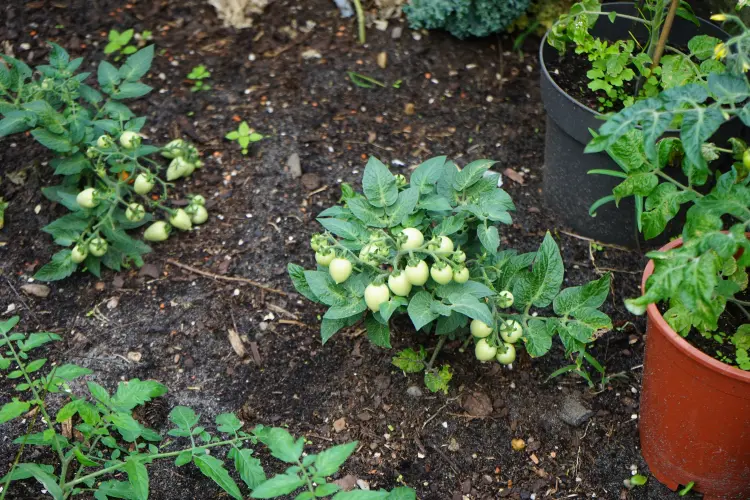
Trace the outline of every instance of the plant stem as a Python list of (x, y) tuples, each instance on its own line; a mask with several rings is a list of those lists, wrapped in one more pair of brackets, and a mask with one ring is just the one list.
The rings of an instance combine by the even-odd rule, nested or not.
[(443, 335), (444, 336), (440, 336), (439, 342), (436, 346), (431, 358), (426, 366), (426, 370), (432, 369), (433, 364), (436, 359), (438, 354), (442, 348), (446, 341), (447, 336)]
[(660, 36), (656, 46), (652, 60), (651, 70), (658, 66), (664, 51), (674, 20), (678, 6), (679, 6), (680, 0), (671, 0), (671, 4)]
[(355, 7), (358, 24), (358, 28), (359, 40), (361, 44), (365, 44), (366, 40), (365, 22), (364, 13), (361, 4), (361, 0), (353, 0), (354, 5)]
[[(218, 442), (180, 450), (177, 451), (148, 455), (148, 460), (153, 460), (175, 456), (180, 454), (185, 451), (206, 449), (235, 443), (239, 441), (245, 441), (253, 439), (252, 435), (247, 437), (235, 438)], [(111, 466), (73, 480), (64, 484), (63, 489), (69, 488), (86, 481), (117, 470), (125, 465), (125, 462), (119, 462), (116, 464)]]
[(681, 183), (667, 174), (660, 170), (656, 170), (655, 173), (659, 176), (685, 191), (689, 191), (695, 193), (699, 197), (703, 197), (704, 195), (698, 192), (694, 189)]
[(308, 488), (311, 494), (314, 494), (315, 490), (315, 488), (309, 475), (305, 467), (299, 459), (298, 458), (297, 462), (302, 471), (308, 486)]
[[(654, 12), (653, 18), (648, 23), (650, 26), (650, 38), (648, 44), (648, 50), (647, 52), (649, 57), (653, 62), (659, 38), (660, 30), (664, 16), (664, 5), (663, 0), (658, 2), (658, 4)], [(656, 65), (652, 64), (652, 68)]]

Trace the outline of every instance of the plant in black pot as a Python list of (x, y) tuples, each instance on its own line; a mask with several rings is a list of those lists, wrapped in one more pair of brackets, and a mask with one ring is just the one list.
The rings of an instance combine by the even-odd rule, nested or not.
[[(690, 83), (705, 84), (710, 72), (724, 72), (726, 66), (715, 54), (716, 47), (728, 50), (721, 42), (729, 36), (714, 24), (696, 18), (686, 1), (675, 0), (642, 0), (637, 4), (620, 2), (602, 5), (596, 0), (583, 0), (572, 7), (549, 31), (542, 42), (540, 53), (542, 65), (541, 89), (547, 115), (544, 184), (545, 201), (560, 217), (562, 222), (581, 234), (604, 242), (636, 247), (640, 242), (636, 212), (637, 200), (626, 199), (620, 210), (606, 202), (615, 200), (612, 190), (619, 182), (618, 178), (591, 174), (607, 170), (617, 170), (617, 163), (606, 154), (585, 155), (584, 148), (607, 115), (636, 106), (664, 91)], [(659, 136), (672, 134), (679, 123), (661, 122)], [(717, 133), (726, 138), (734, 135), (736, 123), (729, 123)], [(569, 186), (576, 186), (576, 197), (570, 197)], [(666, 234), (674, 233), (677, 226), (666, 228)]]
[[(639, 426), (642, 451), (653, 475), (674, 490), (680, 484), (694, 483), (696, 490), (706, 494), (705, 498), (750, 499), (750, 434), (747, 430), (750, 411), (750, 291), (747, 284), (750, 267), (750, 149), (741, 137), (729, 138), (725, 143), (716, 140), (715, 132), (730, 119), (745, 127), (740, 131), (745, 134), (750, 126), (750, 30), (737, 16), (719, 14), (712, 19), (734, 23), (740, 34), (714, 45), (713, 56), (719, 64), (702, 80), (664, 90), (654, 97), (643, 99), (611, 116), (585, 150), (597, 153), (607, 151), (623, 170), (609, 173), (622, 178), (611, 194), (617, 201), (624, 197), (635, 198), (640, 224), (647, 239), (661, 235), (680, 209), (688, 207), (680, 238), (647, 255), (651, 259), (643, 274), (643, 294), (624, 303), (632, 313), (648, 315)], [(677, 137), (661, 137), (670, 125), (679, 128)], [(675, 179), (680, 173), (686, 180)]]

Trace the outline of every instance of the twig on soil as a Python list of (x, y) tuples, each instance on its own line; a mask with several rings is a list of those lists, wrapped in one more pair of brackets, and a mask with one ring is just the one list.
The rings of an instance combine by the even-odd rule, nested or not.
[(13, 292), (21, 303), (28, 311), (32, 317), (33, 317), (37, 324), (41, 324), (37, 316), (36, 315), (24, 300), (23, 298), (17, 291), (10, 280), (6, 276), (6, 281)]
[(452, 402), (459, 398), (461, 396), (459, 396), (452, 398), (448, 399), (446, 403), (442, 406), (431, 416), (423, 423), (422, 430), (426, 427), (427, 424), (431, 421), (444, 409)]
[(368, 146), (373, 146), (373, 147), (387, 151), (394, 151), (394, 148), (390, 147), (384, 146), (379, 145), (373, 142), (373, 143), (358, 141), (345, 140), (344, 143), (347, 144), (352, 144)]
[(277, 323), (284, 324), (289, 324), (299, 326), (305, 328), (311, 328), (310, 326), (297, 320), (291, 320), (281, 319), (277, 321), (279, 322)]
[(270, 51), (263, 53), (264, 57), (269, 58), (273, 58), (277, 57), (282, 54), (306, 40), (312, 35), (314, 31), (312, 30), (297, 38), (289, 44), (275, 51)]
[(313, 196), (329, 189), (329, 185), (325, 185), (309, 193), (307, 196), (308, 199), (312, 198), (312, 196)]
[(597, 245), (627, 252), (633, 252), (633, 250), (626, 247), (613, 244), (609, 244), (600, 242), (596, 240), (570, 232), (562, 230), (559, 230), (559, 232), (568, 236), (585, 241), (590, 242), (596, 243)]
[(587, 424), (583, 434), (579, 440), (579, 444), (576, 456), (576, 460), (574, 470), (574, 476), (573, 474), (574, 479), (578, 477), (578, 470), (580, 462), (580, 454), (582, 445), (581, 444), (583, 440), (586, 436), (588, 429), (592, 422), (593, 421), (589, 420), (588, 424)]
[(454, 462), (437, 446), (433, 444), (429, 445), (447, 462), (456, 475), (460, 475), (460, 472), (458, 468)]
[(238, 277), (224, 276), (201, 270), (196, 268), (179, 262), (173, 259), (166, 259), (167, 263), (199, 275), (217, 280), (242, 283), (256, 287), (262, 290), (278, 294), (284, 296), (289, 296), (286, 292), (274, 288), (268, 287), (262, 284), (252, 280)]
[(298, 317), (298, 316), (281, 307), (277, 305), (272, 303), (267, 303), (269, 304), (266, 304), (268, 308), (269, 309), (274, 312), (285, 315), (297, 321)]

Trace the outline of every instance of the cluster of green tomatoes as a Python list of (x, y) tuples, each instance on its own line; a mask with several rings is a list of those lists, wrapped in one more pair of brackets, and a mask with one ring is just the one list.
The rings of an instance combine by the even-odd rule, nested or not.
[[(89, 210), (95, 209), (104, 201), (108, 201), (113, 210), (119, 203), (125, 205), (125, 217), (129, 222), (138, 223), (146, 217), (147, 209), (143, 204), (133, 200), (133, 193), (142, 196), (150, 207), (158, 207), (168, 214), (168, 221), (155, 221), (144, 231), (144, 239), (154, 242), (159, 242), (167, 239), (173, 227), (186, 232), (194, 225), (204, 224), (208, 219), (208, 213), (205, 207), (205, 198), (200, 195), (191, 196), (187, 208), (171, 209), (147, 198), (158, 182), (166, 187), (166, 183), (160, 180), (148, 169), (137, 164), (138, 172), (130, 188), (129, 175), (124, 172), (120, 174), (119, 182), (113, 182), (107, 175), (101, 160), (95, 168), (97, 174), (102, 181), (98, 187), (88, 187), (79, 192), (76, 197), (76, 202), (82, 209)], [(166, 145), (161, 151), (161, 155), (172, 160), (167, 171), (168, 180), (190, 175), (194, 170), (202, 166), (196, 147), (178, 138)], [(96, 230), (112, 216), (111, 209), (92, 229), (83, 233), (71, 253), (71, 260), (76, 263), (82, 263), (89, 254), (96, 257), (102, 257), (107, 253), (109, 244)], [(108, 135), (101, 135), (96, 142), (96, 147), (88, 148), (87, 157), (104, 159), (111, 155), (120, 154), (114, 140)], [(125, 158), (140, 146), (141, 138), (136, 132), (126, 131), (119, 136), (119, 144), (123, 149)]]
[[(516, 357), (516, 352), (514, 344), (520, 340), (523, 334), (523, 328), (518, 321), (510, 319), (499, 319), (499, 328), (494, 328), (479, 320), (473, 319), (470, 325), (470, 330), (475, 342), (475, 357), (482, 362), (494, 359), (500, 363), (506, 365), (513, 363)], [(498, 305), (509, 308), (513, 303), (514, 298), (511, 292), (504, 291), (499, 294)]]

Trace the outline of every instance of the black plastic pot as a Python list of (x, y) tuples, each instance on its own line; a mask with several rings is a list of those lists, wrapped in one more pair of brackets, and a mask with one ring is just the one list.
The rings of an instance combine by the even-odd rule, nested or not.
[[(622, 180), (610, 176), (586, 174), (589, 170), (600, 169), (621, 170), (606, 153), (584, 154), (584, 147), (591, 139), (589, 129), (597, 130), (603, 122), (601, 114), (574, 99), (555, 83), (545, 63), (555, 61), (560, 57), (558, 51), (547, 44), (546, 34), (540, 46), (541, 78), (541, 94), (547, 114), (543, 187), (545, 203), (556, 214), (556, 218), (578, 234), (603, 242), (631, 247), (658, 247), (671, 237), (678, 235), (684, 221), (684, 214), (673, 219), (661, 237), (645, 242), (636, 230), (634, 201), (631, 197), (620, 202), (619, 208), (610, 203), (598, 208), (596, 217), (589, 216), (589, 208), (598, 199), (612, 194), (612, 189)], [(613, 24), (603, 15), (595, 25), (592, 34), (612, 41), (631, 38), (631, 34), (640, 39), (647, 39), (645, 25), (617, 17)], [(676, 46), (686, 46), (689, 40), (700, 33), (727, 40), (728, 34), (706, 20), (700, 20), (701, 27), (677, 17), (670, 33), (669, 44)], [(712, 140), (718, 144), (725, 143), (728, 138), (741, 133), (741, 122), (733, 118), (721, 127)], [(617, 2), (603, 5), (602, 10), (638, 16), (633, 3)], [(670, 131), (665, 135), (677, 135), (678, 131)]]

